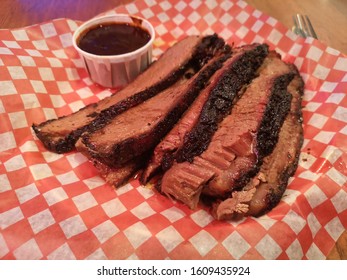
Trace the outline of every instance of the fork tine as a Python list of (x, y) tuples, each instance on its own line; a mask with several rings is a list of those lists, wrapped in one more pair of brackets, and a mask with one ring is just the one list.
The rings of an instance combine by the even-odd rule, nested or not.
[(303, 34), (304, 32), (306, 36), (307, 35), (304, 30), (305, 30), (303, 25), (301, 16), (302, 15), (298, 14), (296, 15), (299, 27), (303, 32)]
[(296, 34), (300, 35), (301, 37), (306, 38), (306, 35), (303, 30), (300, 26), (299, 17), (298, 17), (299, 15), (294, 16), (293, 14), (292, 19), (293, 17), (294, 26)]
[(312, 35), (310, 31), (310, 29), (309, 29), (304, 16), (300, 15), (300, 18), (302, 22), (303, 28), (303, 30), (308, 37), (312, 37)]
[(297, 20), (295, 16), (293, 14), (292, 19), (293, 17), (294, 28), (297, 29), (299, 28)]
[(314, 30), (310, 20), (308, 16), (306, 15), (305, 14), (305, 18), (307, 22), (308, 26), (308, 28), (312, 37), (316, 39), (318, 39), (318, 38)]

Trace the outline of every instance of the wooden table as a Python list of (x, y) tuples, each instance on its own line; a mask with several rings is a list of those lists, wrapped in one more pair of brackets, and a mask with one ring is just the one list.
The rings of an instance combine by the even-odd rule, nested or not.
[[(343, 0), (271, 0), (246, 0), (247, 3), (280, 21), (290, 29), (292, 26), (292, 15), (299, 13), (308, 15), (311, 20), (319, 39), (329, 46), (347, 54), (347, 1)], [(46, 0), (0, 0), (0, 28), (13, 28), (22, 27), (61, 17), (84, 21), (100, 13), (113, 8), (121, 4), (132, 2), (132, 0), (70, 0), (62, 0), (58, 1)], [(347, 230), (339, 239), (331, 252), (328, 256), (328, 259), (347, 259)]]
[(247, 3), (267, 14), (275, 18), (291, 29), (293, 22), (292, 16), (297, 13), (305, 15), (308, 15), (313, 25), (319, 39), (327, 45), (338, 50), (347, 55), (347, 1), (345, 0), (286, 0), (246, 0)]

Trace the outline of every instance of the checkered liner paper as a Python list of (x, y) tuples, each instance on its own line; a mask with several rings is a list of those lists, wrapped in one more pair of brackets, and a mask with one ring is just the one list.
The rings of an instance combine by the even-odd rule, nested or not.
[(216, 32), (228, 42), (237, 45), (264, 41), (280, 53), (284, 60), (295, 63), (306, 82), (304, 98), (304, 143), (298, 169), (279, 205), (269, 213), (259, 218), (249, 217), (237, 222), (222, 222), (214, 220), (207, 209), (201, 207), (194, 211), (143, 186), (136, 179), (116, 190), (105, 183), (91, 163), (77, 151), (62, 155), (49, 152), (34, 135), (30, 125), (73, 112), (90, 103), (110, 95), (110, 91), (92, 83), (82, 65), (82, 61), (71, 45), (72, 34), (81, 22), (68, 19), (59, 19), (20, 29), (0, 30), (0, 258), (5, 259), (324, 259), (347, 226), (347, 58), (339, 52), (312, 38), (299, 38), (274, 19), (252, 8), (242, 1), (164, 1), (140, 0), (107, 12), (111, 14), (120, 12), (134, 14), (146, 18), (155, 26), (156, 34), (154, 56), (158, 57), (167, 47), (188, 34), (208, 34)]

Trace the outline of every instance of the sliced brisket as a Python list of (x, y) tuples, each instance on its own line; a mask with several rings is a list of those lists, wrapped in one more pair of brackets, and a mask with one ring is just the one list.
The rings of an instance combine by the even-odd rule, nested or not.
[(194, 157), (201, 154), (207, 147), (221, 120), (228, 114), (229, 114), (233, 103), (237, 100), (237, 94), (241, 94), (240, 90), (244, 87), (256, 76), (257, 70), (260, 67), (268, 53), (268, 46), (266, 45), (252, 44), (254, 45), (246, 45), (240, 48), (238, 53), (230, 63), (228, 68), (226, 68), (219, 82), (213, 90), (212, 93), (203, 108), (197, 123), (194, 127), (185, 137), (184, 142), (177, 152), (176, 157), (177, 162), (192, 161)]
[(119, 167), (123, 164), (151, 149), (160, 141), (173, 126), (208, 82), (211, 75), (221, 67), (223, 63), (230, 55), (230, 48), (226, 47), (223, 52), (212, 59), (197, 73), (190, 79), (183, 83), (177, 83), (173, 86), (161, 92), (155, 96), (119, 115), (102, 128), (94, 132), (86, 132), (81, 136), (83, 145), (76, 147), (90, 158), (93, 158), (111, 167)]
[(232, 57), (225, 62), (222, 68), (217, 71), (211, 78), (209, 85), (201, 92), (189, 109), (175, 126), (158, 145), (155, 149), (152, 157), (141, 178), (142, 183), (146, 183), (151, 176), (160, 168), (165, 171), (170, 167), (175, 160), (181, 162), (187, 160), (192, 160), (193, 156), (200, 154), (206, 147), (212, 135), (221, 119), (230, 111), (231, 105), (242, 87), (253, 79), (256, 74), (256, 71), (262, 63), (268, 52), (267, 45), (253, 44), (234, 49)]
[(229, 219), (246, 215), (259, 216), (269, 211), (278, 204), (287, 186), (289, 177), (292, 176), (297, 168), (300, 152), (303, 141), (303, 136), (301, 102), (304, 84), (298, 72), (288, 87), (288, 91), (292, 96), (290, 112), (285, 119), (278, 136), (278, 141), (272, 153), (264, 158), (260, 169), (257, 175), (240, 191), (233, 192), (231, 197), (221, 202), (215, 203), (213, 209), (214, 216), (218, 219)]
[(293, 175), (297, 168), (301, 148), (303, 141), (302, 112), (301, 114), (301, 101), (303, 93), (303, 88), (304, 84), (302, 78), (297, 74), (295, 78), (288, 88), (289, 93), (293, 96), (290, 113), (287, 117), (281, 129), (278, 142), (272, 154), (265, 158), (264, 157), (264, 162), (260, 170), (260, 173), (265, 175), (265, 180), (260, 183), (250, 204), (250, 208), (249, 215), (258, 216), (270, 210), (278, 204), (287, 186), (289, 177)]
[(260, 69), (259, 76), (255, 78), (232, 109), (230, 114), (222, 121), (214, 134), (208, 147), (201, 155), (194, 157), (192, 162), (184, 162), (173, 165), (164, 175), (161, 182), (161, 191), (173, 196), (186, 204), (191, 208), (196, 208), (201, 192), (216, 197), (225, 197), (235, 188), (241, 187), (248, 182), (249, 178), (254, 176), (257, 171), (263, 157), (271, 152), (278, 138), (278, 133), (285, 117), (289, 110), (291, 97), (286, 90), (289, 83), (293, 78), (294, 74), (291, 67), (283, 62), (277, 54), (271, 52)]
[(137, 171), (141, 169), (146, 161), (147, 160), (143, 157), (139, 157), (135, 159), (128, 162), (122, 166), (120, 167), (115, 167), (115, 168), (107, 166), (107, 165), (97, 160), (92, 160), (93, 164), (100, 174), (105, 180), (107, 183), (116, 188), (117, 188), (123, 185), (132, 177), (136, 174)]
[(115, 94), (96, 103), (89, 105), (70, 115), (47, 121), (40, 124), (33, 124), (33, 129), (38, 137), (49, 150), (60, 153), (67, 152), (73, 149), (76, 142), (82, 133), (86, 131), (94, 131), (102, 127), (117, 115), (155, 95), (176, 82), (185, 73), (188, 68), (192, 68), (196, 71), (202, 67), (215, 53), (215, 52), (223, 47), (224, 41), (216, 35), (202, 37), (196, 36), (190, 36), (180, 41), (170, 48), (154, 63), (125, 88)]
[(117, 93), (94, 104), (89, 105), (70, 115), (33, 125), (34, 132), (47, 148), (58, 153), (67, 152), (75, 148), (89, 158), (106, 182), (115, 187), (123, 185), (135, 174), (144, 168), (140, 181), (145, 185), (157, 172), (156, 185), (160, 192), (173, 197), (194, 209), (201, 199), (211, 204), (213, 215), (219, 220), (237, 218), (248, 215), (257, 216), (264, 214), (278, 204), (287, 186), (289, 178), (297, 168), (303, 136), (301, 104), (304, 84), (295, 66), (284, 62), (275, 51), (269, 51), (266, 44), (251, 44), (232, 49), (217, 35), (205, 36), (189, 36), (174, 45), (133, 81)]
[[(256, 79), (247, 90), (249, 100), (244, 99), (236, 105), (229, 123), (225, 124), (225, 128), (232, 136), (224, 138), (222, 146), (226, 149), (230, 148), (235, 157), (228, 167), (217, 175), (209, 182), (208, 187), (204, 189), (204, 193), (219, 197), (229, 193), (232, 190), (244, 186), (255, 174), (258, 170), (263, 158), (271, 153), (278, 140), (278, 133), (290, 108), (291, 100), (291, 96), (287, 91), (287, 87), (294, 76), (294, 72), (291, 66), (283, 62), (280, 57), (273, 51), (268, 58), (261, 72), (262, 78)], [(223, 130), (223, 126), (219, 129)]]

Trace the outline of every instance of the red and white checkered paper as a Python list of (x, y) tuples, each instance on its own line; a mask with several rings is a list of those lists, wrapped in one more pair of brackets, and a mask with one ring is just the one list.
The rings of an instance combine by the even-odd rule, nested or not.
[(81, 107), (111, 94), (110, 90), (102, 88), (92, 83), (82, 66), (82, 62), (71, 44), (72, 33), (80, 23), (69, 19), (59, 19), (20, 29), (0, 30), (0, 258), (5, 259), (324, 259), (347, 226), (347, 94), (347, 57), (313, 38), (299, 38), (274, 19), (240, 1), (162, 1), (141, 0), (118, 8), (108, 13), (131, 13), (147, 18), (155, 27), (157, 36), (153, 55), (158, 56), (170, 45), (187, 34), (207, 34), (216, 32), (228, 41), (237, 45), (255, 42), (265, 42), (282, 54), (284, 60), (296, 63), (306, 83), (304, 99), (304, 123), (305, 139), (298, 169), (279, 205), (268, 214), (259, 218), (248, 217), (240, 221), (222, 222), (214, 220), (207, 209), (201, 208), (194, 211), (151, 190), (143, 187), (135, 180), (116, 190), (102, 180), (93, 166), (84, 156), (76, 152), (60, 155), (47, 151), (31, 131), (31, 125), (75, 111)]

